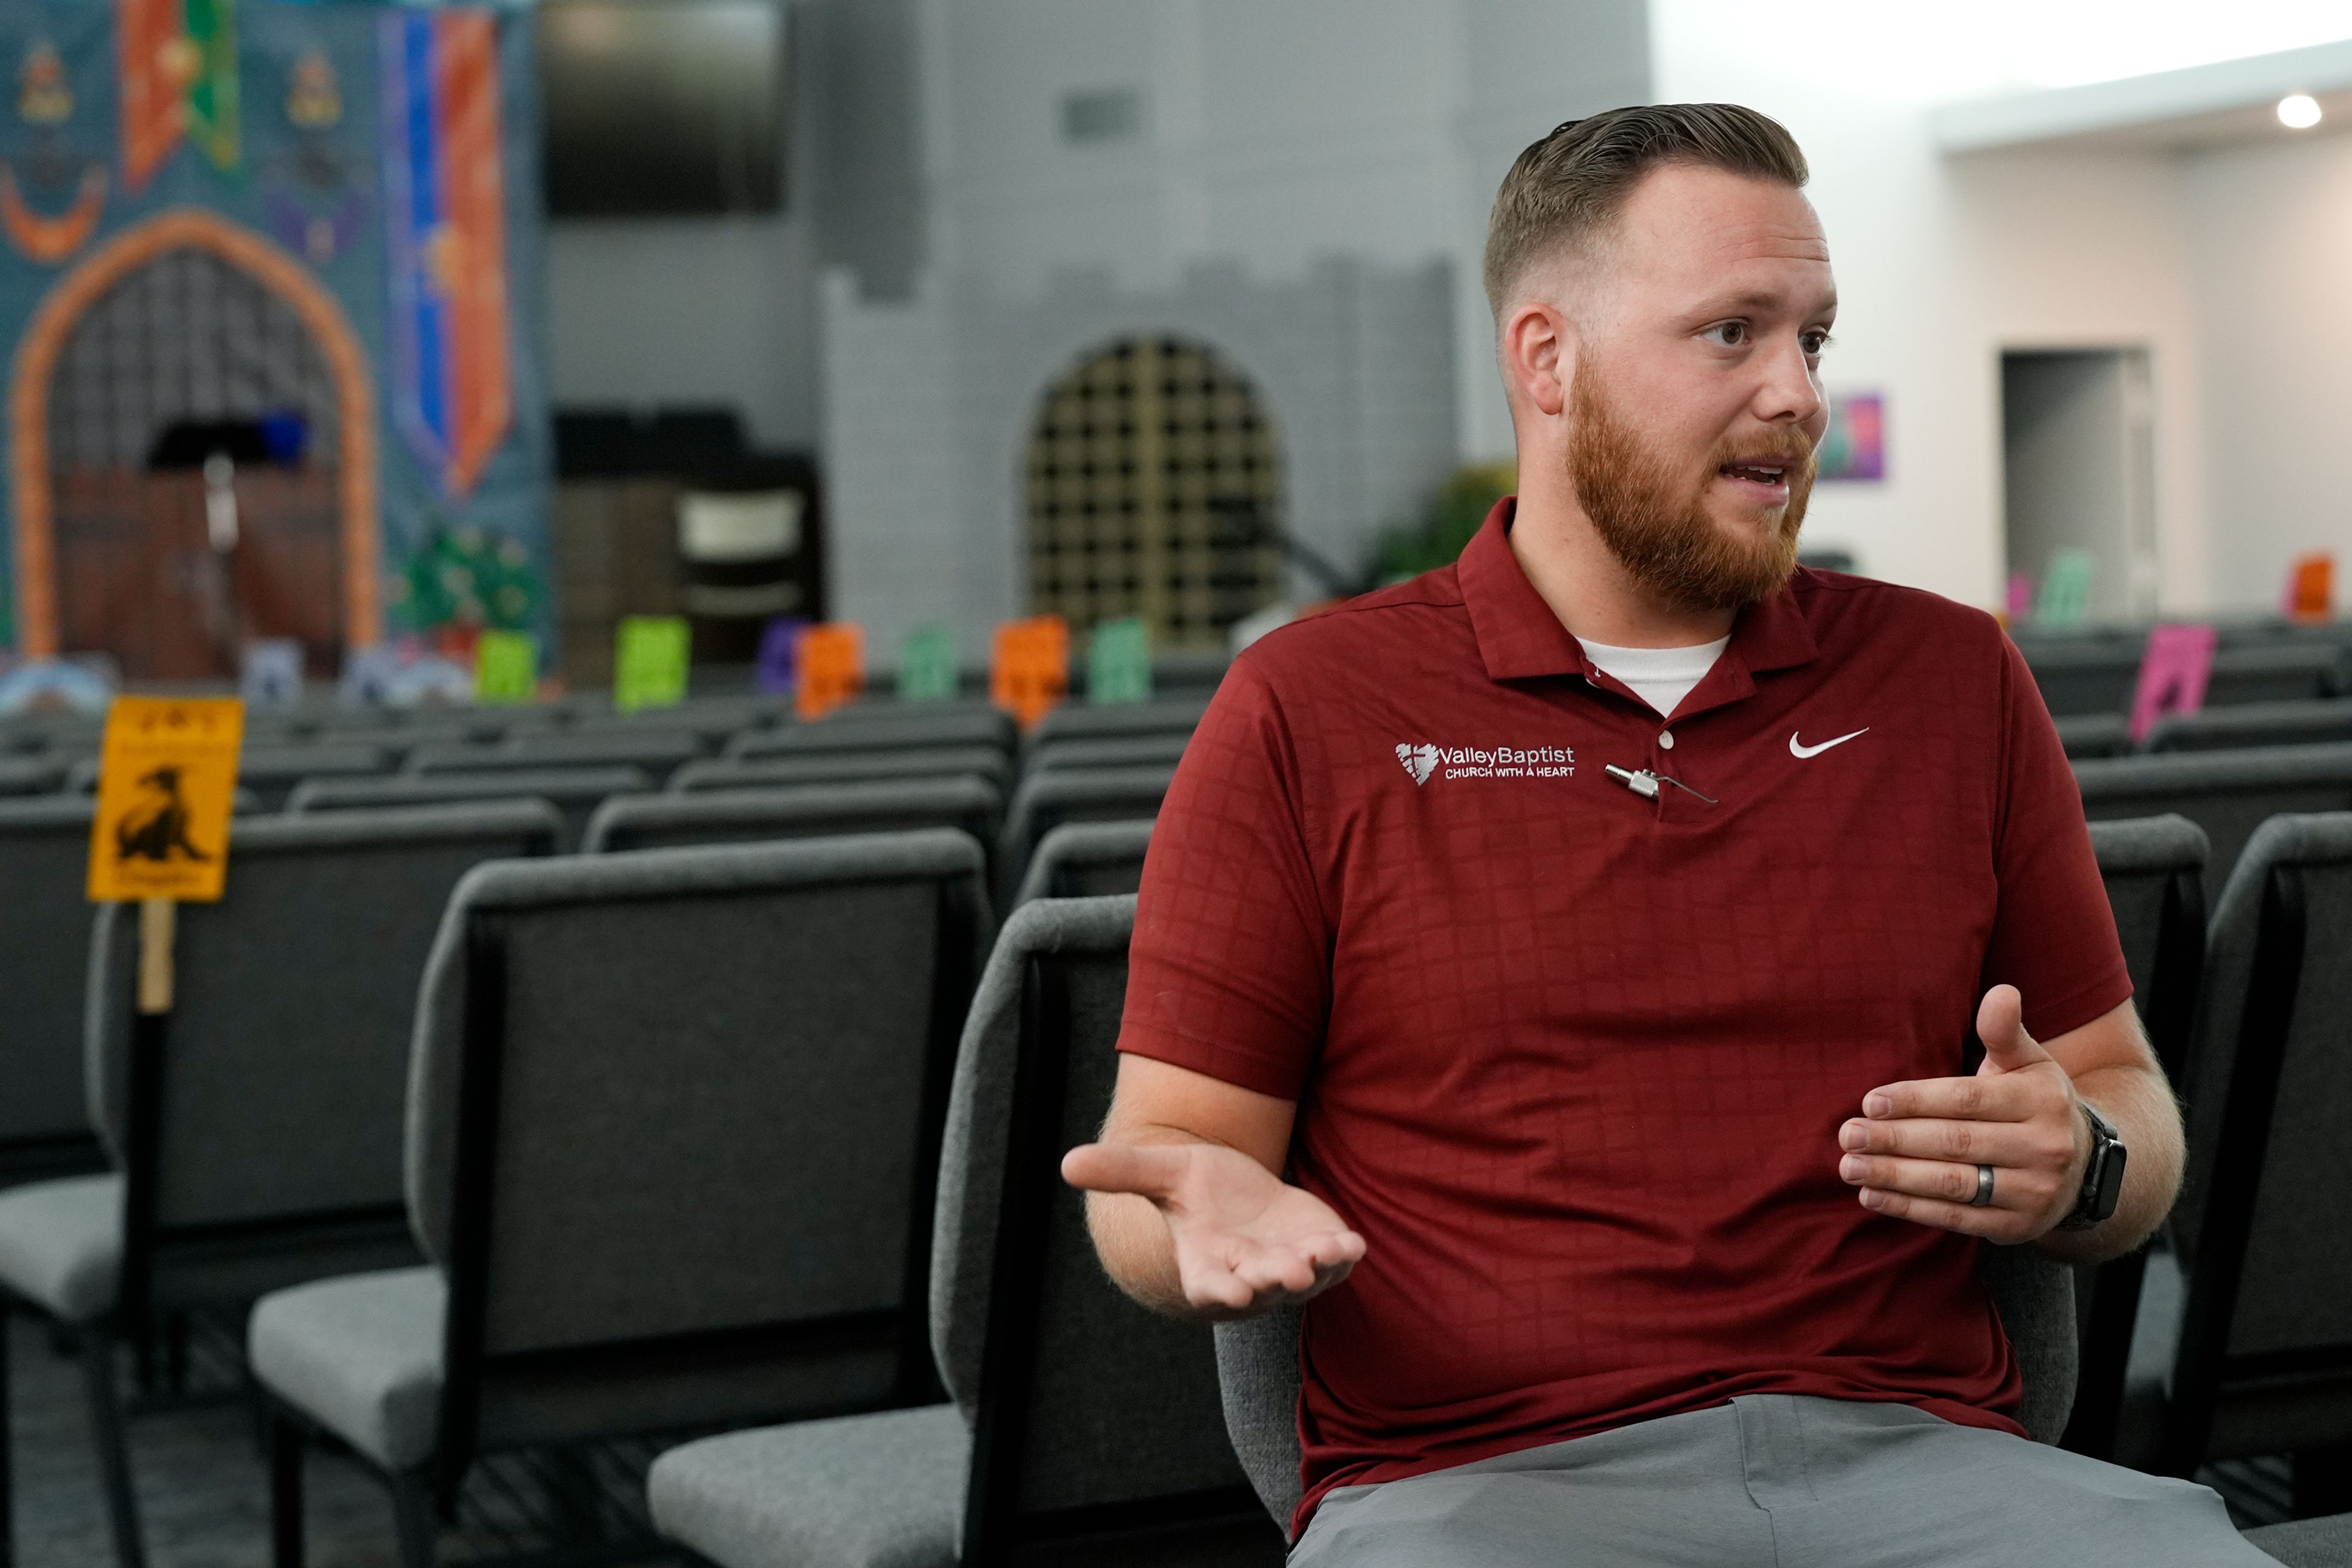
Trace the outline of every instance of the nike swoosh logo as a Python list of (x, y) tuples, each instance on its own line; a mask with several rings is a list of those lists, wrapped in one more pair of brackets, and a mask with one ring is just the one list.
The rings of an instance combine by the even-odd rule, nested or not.
[(1801, 745), (1797, 731), (1792, 731), (1790, 742), (1790, 752), (1798, 759), (1810, 759), (1830, 749), (1867, 732), (1868, 726), (1856, 731), (1811, 746)]

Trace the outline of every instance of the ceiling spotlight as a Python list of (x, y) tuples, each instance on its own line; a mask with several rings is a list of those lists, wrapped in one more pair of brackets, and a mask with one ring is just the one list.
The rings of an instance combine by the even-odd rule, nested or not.
[(2296, 93), (2280, 99), (2276, 108), (2277, 119), (2287, 128), (2300, 130), (2316, 125), (2322, 120), (2322, 110), (2317, 101), (2309, 94)]

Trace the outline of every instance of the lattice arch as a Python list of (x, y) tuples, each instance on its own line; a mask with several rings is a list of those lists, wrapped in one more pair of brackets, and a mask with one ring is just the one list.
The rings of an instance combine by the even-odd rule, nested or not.
[(1205, 345), (1170, 335), (1118, 340), (1087, 357), (1045, 390), (1035, 416), (1026, 461), (1029, 591), (1032, 613), (1059, 613), (1079, 627), (1128, 616), (1140, 616), (1162, 648), (1220, 647), (1232, 623), (1280, 597), (1283, 486), (1277, 435), (1255, 385)]

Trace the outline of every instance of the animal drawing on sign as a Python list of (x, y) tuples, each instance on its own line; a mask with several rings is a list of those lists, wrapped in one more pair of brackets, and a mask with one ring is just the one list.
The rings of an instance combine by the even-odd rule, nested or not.
[(181, 769), (165, 764), (153, 769), (138, 780), (143, 794), (115, 826), (117, 858), (121, 861), (142, 860), (162, 865), (170, 864), (175, 856), (204, 864), (212, 858), (190, 843), (187, 837), (188, 810), (180, 795)]

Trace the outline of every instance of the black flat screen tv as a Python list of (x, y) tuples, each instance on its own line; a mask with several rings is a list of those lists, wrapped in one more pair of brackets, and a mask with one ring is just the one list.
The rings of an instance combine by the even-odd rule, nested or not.
[(789, 79), (788, 11), (782, 0), (546, 0), (536, 12), (544, 120), (544, 184), (549, 213), (555, 217), (770, 213), (782, 207)]

